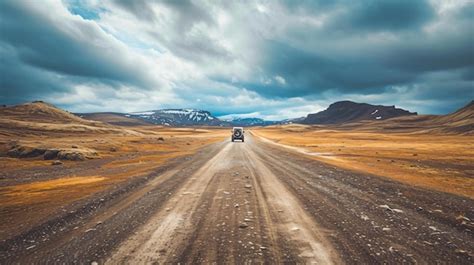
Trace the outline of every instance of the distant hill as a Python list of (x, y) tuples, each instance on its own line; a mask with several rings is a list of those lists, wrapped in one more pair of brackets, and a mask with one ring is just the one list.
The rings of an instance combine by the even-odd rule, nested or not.
[(314, 114), (310, 114), (300, 122), (304, 124), (341, 124), (355, 122), (363, 120), (384, 120), (396, 117), (404, 116), (417, 115), (417, 112), (411, 112), (391, 106), (373, 105), (365, 103), (358, 103), (350, 101), (342, 101), (331, 104), (326, 110)]
[(444, 115), (428, 115), (404, 116), (381, 121), (361, 120), (363, 121), (337, 125), (337, 128), (342, 129), (379, 131), (404, 132), (437, 133), (470, 134), (474, 134), (474, 101), (471, 101), (469, 104), (450, 114)]
[(202, 110), (190, 109), (164, 109), (160, 110), (156, 110), (141, 112), (137, 112), (125, 114), (126, 117), (131, 118), (139, 119), (149, 123), (154, 124), (172, 126), (194, 126), (198, 125), (203, 126), (222, 126), (226, 125), (226, 123), (217, 118), (212, 116), (210, 112)]
[(305, 117), (299, 117), (297, 118), (287, 119), (279, 121), (278, 123), (281, 124), (300, 124), (307, 118)]
[(148, 125), (152, 124), (156, 125), (173, 126), (241, 126), (245, 127), (254, 126), (263, 126), (272, 125), (279, 122), (267, 121), (260, 118), (234, 118), (230, 120), (222, 120), (212, 115), (209, 111), (192, 109), (163, 109), (161, 110), (156, 110), (127, 113), (115, 113), (111, 112), (97, 113), (81, 113), (77, 115), (86, 119), (100, 121), (116, 125), (127, 126)]
[(77, 113), (76, 115), (84, 119), (98, 121), (111, 124), (113, 125), (124, 126), (134, 126), (151, 125), (150, 123), (140, 119), (127, 117), (127, 114), (110, 112), (101, 112), (99, 113)]
[(19, 134), (24, 135), (47, 135), (51, 136), (56, 133), (96, 133), (115, 132), (125, 134), (136, 134), (138, 133), (98, 121), (87, 120), (54, 106), (54, 105), (40, 101), (27, 103), (13, 106), (4, 106), (0, 107), (0, 134), (14, 136)]
[(275, 124), (278, 122), (273, 121), (269, 121), (259, 118), (235, 118), (229, 121), (228, 122), (233, 126), (240, 126), (244, 127), (257, 126), (266, 126)]
[(471, 102), (462, 108), (453, 113), (446, 115), (437, 116), (433, 118), (431, 122), (435, 125), (442, 126), (444, 131), (449, 132), (458, 132), (462, 133), (469, 132), (474, 132), (474, 100), (471, 100)]
[(81, 118), (71, 113), (58, 108), (51, 104), (45, 102), (39, 101), (33, 101), (35, 102), (28, 103), (12, 106), (7, 106), (0, 108), (0, 118), (5, 119), (14, 120), (26, 122), (38, 122), (42, 123), (65, 124), (71, 123), (88, 124), (93, 124), (95, 123)]

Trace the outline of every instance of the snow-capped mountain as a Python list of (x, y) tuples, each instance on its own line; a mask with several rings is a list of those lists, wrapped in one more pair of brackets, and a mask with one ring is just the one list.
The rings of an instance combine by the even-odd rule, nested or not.
[(233, 126), (244, 126), (242, 127), (249, 126), (265, 126), (275, 124), (276, 122), (271, 121), (267, 121), (263, 119), (259, 118), (233, 118), (233, 119), (229, 121)]
[(216, 117), (212, 116), (210, 112), (202, 110), (190, 109), (164, 109), (160, 110), (156, 110), (141, 112), (135, 112), (124, 115), (131, 118), (137, 118), (145, 121), (149, 123), (156, 124), (174, 126), (204, 125), (215, 126), (219, 126), (224, 123)]
[(287, 124), (300, 123), (307, 117), (300, 117), (296, 118), (286, 119), (279, 121), (279, 124)]

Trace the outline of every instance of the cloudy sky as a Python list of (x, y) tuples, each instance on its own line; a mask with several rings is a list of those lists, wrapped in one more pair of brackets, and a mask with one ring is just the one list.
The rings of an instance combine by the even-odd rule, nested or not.
[(474, 0), (397, 0), (231, 1), (170, 0), (166, 1), (88, 0), (55, 1), (51, 0), (1, 0), (0, 5), (0, 104), (14, 104), (34, 100), (44, 100), (69, 110), (78, 112), (117, 111), (124, 112), (166, 108), (193, 108), (206, 109), (218, 116), (248, 116), (278, 119), (297, 117), (324, 109), (332, 102), (345, 99), (376, 104), (394, 105), (422, 113), (449, 113), (474, 99)]

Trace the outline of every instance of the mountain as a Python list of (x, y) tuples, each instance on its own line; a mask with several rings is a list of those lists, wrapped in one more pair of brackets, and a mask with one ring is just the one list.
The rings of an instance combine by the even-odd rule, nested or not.
[(459, 133), (474, 134), (474, 100), (467, 104), (467, 105), (456, 111), (450, 114), (437, 116), (433, 116), (425, 121), (425, 125), (433, 127), (433, 131), (445, 132), (450, 133)]
[(0, 117), (6, 120), (26, 122), (50, 123), (57, 124), (65, 124), (74, 123), (85, 124), (90, 125), (95, 123), (81, 118), (71, 113), (58, 108), (51, 104), (41, 101), (35, 101), (33, 102), (11, 106), (5, 106), (0, 108)]
[(139, 119), (152, 124), (155, 124), (171, 126), (193, 126), (197, 125), (206, 126), (224, 126), (226, 123), (217, 118), (212, 116), (210, 112), (202, 110), (190, 109), (163, 109), (161, 110), (157, 110), (142, 112), (136, 112), (132, 113), (124, 114), (125, 117)]
[(266, 126), (275, 124), (278, 122), (271, 121), (267, 121), (263, 119), (259, 118), (235, 118), (231, 120), (228, 122), (234, 126), (248, 127), (253, 126)]
[(56, 107), (54, 105), (40, 101), (11, 106), (0, 106), (0, 134), (12, 136), (12, 139), (19, 135), (45, 135), (50, 136), (58, 134), (71, 133), (77, 134), (86, 133), (106, 133), (115, 132), (123, 134), (137, 134), (122, 128), (113, 126), (102, 122), (84, 119), (69, 112)]
[(110, 112), (102, 112), (98, 113), (76, 113), (76, 115), (82, 118), (89, 120), (98, 121), (120, 126), (132, 126), (151, 125), (150, 123), (140, 119), (127, 117), (127, 114)]
[(297, 117), (299, 118), (285, 119), (278, 122), (280, 124), (287, 124), (302, 123), (302, 121), (307, 117)]
[(365, 103), (358, 103), (350, 101), (341, 101), (332, 104), (325, 110), (314, 114), (310, 114), (300, 123), (307, 124), (340, 124), (354, 122), (364, 120), (384, 120), (396, 117), (412, 115), (417, 115), (417, 112), (413, 113), (403, 109), (395, 108), (395, 106), (391, 106), (373, 105)]
[(456, 128), (462, 131), (465, 130), (474, 130), (474, 100), (470, 100), (472, 101), (465, 106), (453, 113), (446, 115), (439, 116), (434, 119), (434, 123), (443, 124), (450, 127)]
[(461, 134), (470, 135), (474, 134), (474, 101), (471, 101), (469, 104), (450, 114), (444, 115), (417, 115), (403, 116), (381, 121), (367, 120), (337, 125), (339, 129), (358, 130), (380, 131), (401, 132), (435, 133)]

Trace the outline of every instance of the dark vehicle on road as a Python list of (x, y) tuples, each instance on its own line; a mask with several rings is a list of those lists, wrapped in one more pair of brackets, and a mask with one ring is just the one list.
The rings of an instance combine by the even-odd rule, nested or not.
[(232, 134), (231, 139), (233, 143), (234, 141), (235, 140), (242, 140), (240, 141), (244, 142), (244, 131), (243, 127), (233, 127), (232, 132)]

